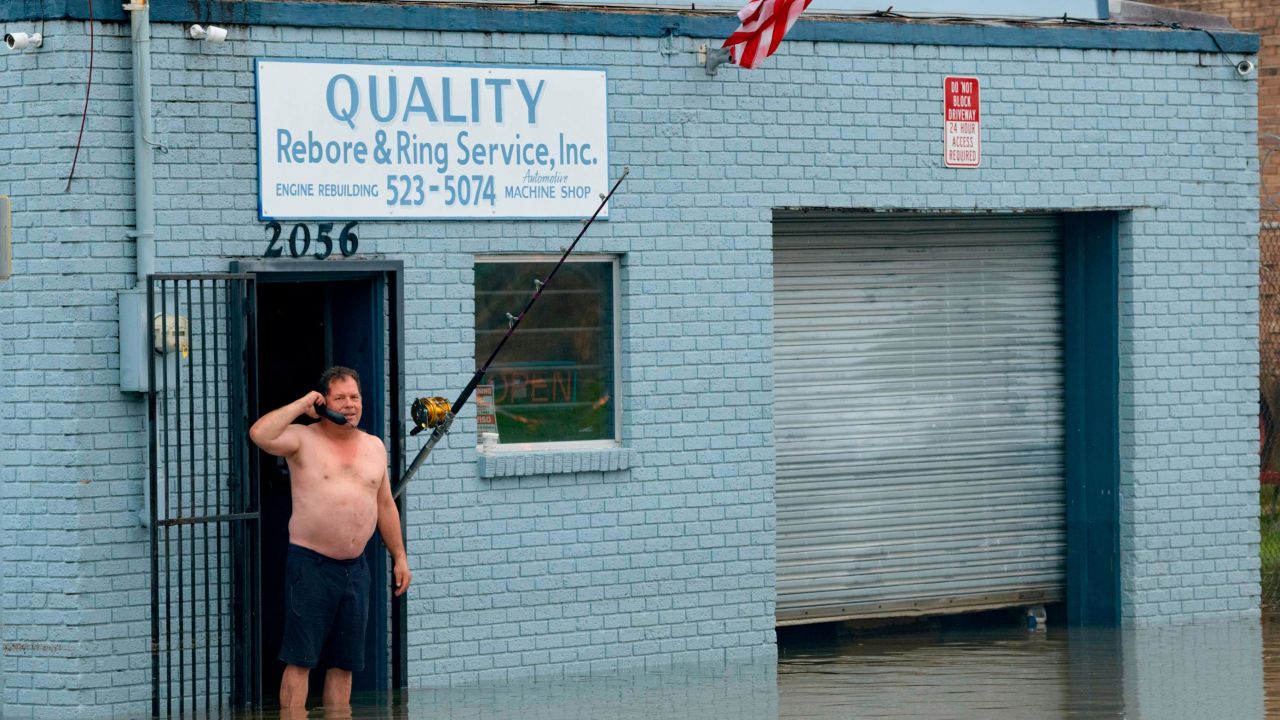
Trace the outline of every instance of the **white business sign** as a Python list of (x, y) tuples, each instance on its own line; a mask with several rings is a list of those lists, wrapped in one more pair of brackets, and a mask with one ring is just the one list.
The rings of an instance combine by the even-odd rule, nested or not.
[(260, 216), (264, 219), (534, 219), (583, 218), (594, 212), (608, 184), (606, 78), (604, 70), (521, 67), (370, 64), (259, 60), (257, 66)]

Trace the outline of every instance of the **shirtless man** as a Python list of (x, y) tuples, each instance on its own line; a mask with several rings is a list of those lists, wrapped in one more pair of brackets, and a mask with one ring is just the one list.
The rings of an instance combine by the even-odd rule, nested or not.
[[(291, 477), (292, 513), (289, 524), (290, 544), (286, 566), (285, 627), (279, 659), (286, 664), (280, 687), (281, 708), (305, 707), (310, 669), (322, 663), (328, 667), (322, 700), (326, 707), (349, 706), (352, 672), (364, 668), (364, 645), (369, 599), (369, 572), (362, 554), (376, 526), (392, 558), (396, 597), (406, 592), (412, 579), (401, 534), (399, 515), (390, 490), (385, 447), (380, 440), (358, 429), (362, 409), (358, 374), (349, 368), (335, 367), (325, 371), (320, 383), (326, 394), (314, 391), (261, 417), (250, 430), (251, 439), (267, 453), (286, 458)], [(301, 416), (318, 418), (317, 405), (323, 405), (345, 416), (348, 423), (339, 425), (327, 420), (307, 426), (292, 423)]]

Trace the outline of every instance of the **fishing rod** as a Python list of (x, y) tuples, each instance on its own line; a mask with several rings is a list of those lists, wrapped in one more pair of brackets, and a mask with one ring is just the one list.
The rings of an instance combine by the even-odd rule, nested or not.
[(410, 435), (416, 435), (427, 429), (433, 430), (426, 443), (419, 451), (393, 492), (393, 498), (399, 498), (410, 480), (416, 473), (432, 450), (448, 431), (456, 415), (465, 404), (484, 377), (492, 363), (569, 256), (629, 173), (629, 167), (624, 167), (622, 173), (607, 194), (602, 195), (600, 204), (592, 215), (584, 221), (583, 226), (573, 241), (565, 250), (557, 263), (545, 280), (535, 280), (535, 291), (519, 315), (510, 318), (508, 330), (480, 368), (475, 373), (454, 402), (450, 404), (446, 398), (437, 396), (416, 399), (411, 406), (411, 414), (415, 427), (410, 431)]

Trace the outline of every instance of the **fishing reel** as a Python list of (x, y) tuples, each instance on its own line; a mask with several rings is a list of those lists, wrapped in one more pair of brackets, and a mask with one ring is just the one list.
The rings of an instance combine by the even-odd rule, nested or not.
[(432, 429), (452, 419), (451, 406), (446, 398), (437, 396), (414, 399), (411, 408), (411, 416), (415, 426), (410, 432), (411, 435), (416, 435), (424, 430)]

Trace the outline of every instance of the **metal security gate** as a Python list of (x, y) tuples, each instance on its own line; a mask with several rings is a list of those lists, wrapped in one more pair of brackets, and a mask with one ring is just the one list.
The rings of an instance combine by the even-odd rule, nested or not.
[(1053, 216), (899, 216), (807, 213), (775, 216), (775, 392), (783, 399), (775, 411), (777, 466), (777, 619), (780, 625), (840, 619), (955, 612), (1058, 600), (1065, 586), (1065, 528), (1061, 252), (1059, 225)]
[(254, 283), (251, 275), (213, 274), (209, 275), (154, 275), (148, 284), (150, 402), (149, 406), (152, 665), (152, 715), (219, 714), (228, 706), (260, 702), (258, 591), (259, 520), (255, 474), (250, 468), (247, 444), (248, 389), (254, 381), (246, 357), (254, 332)]

